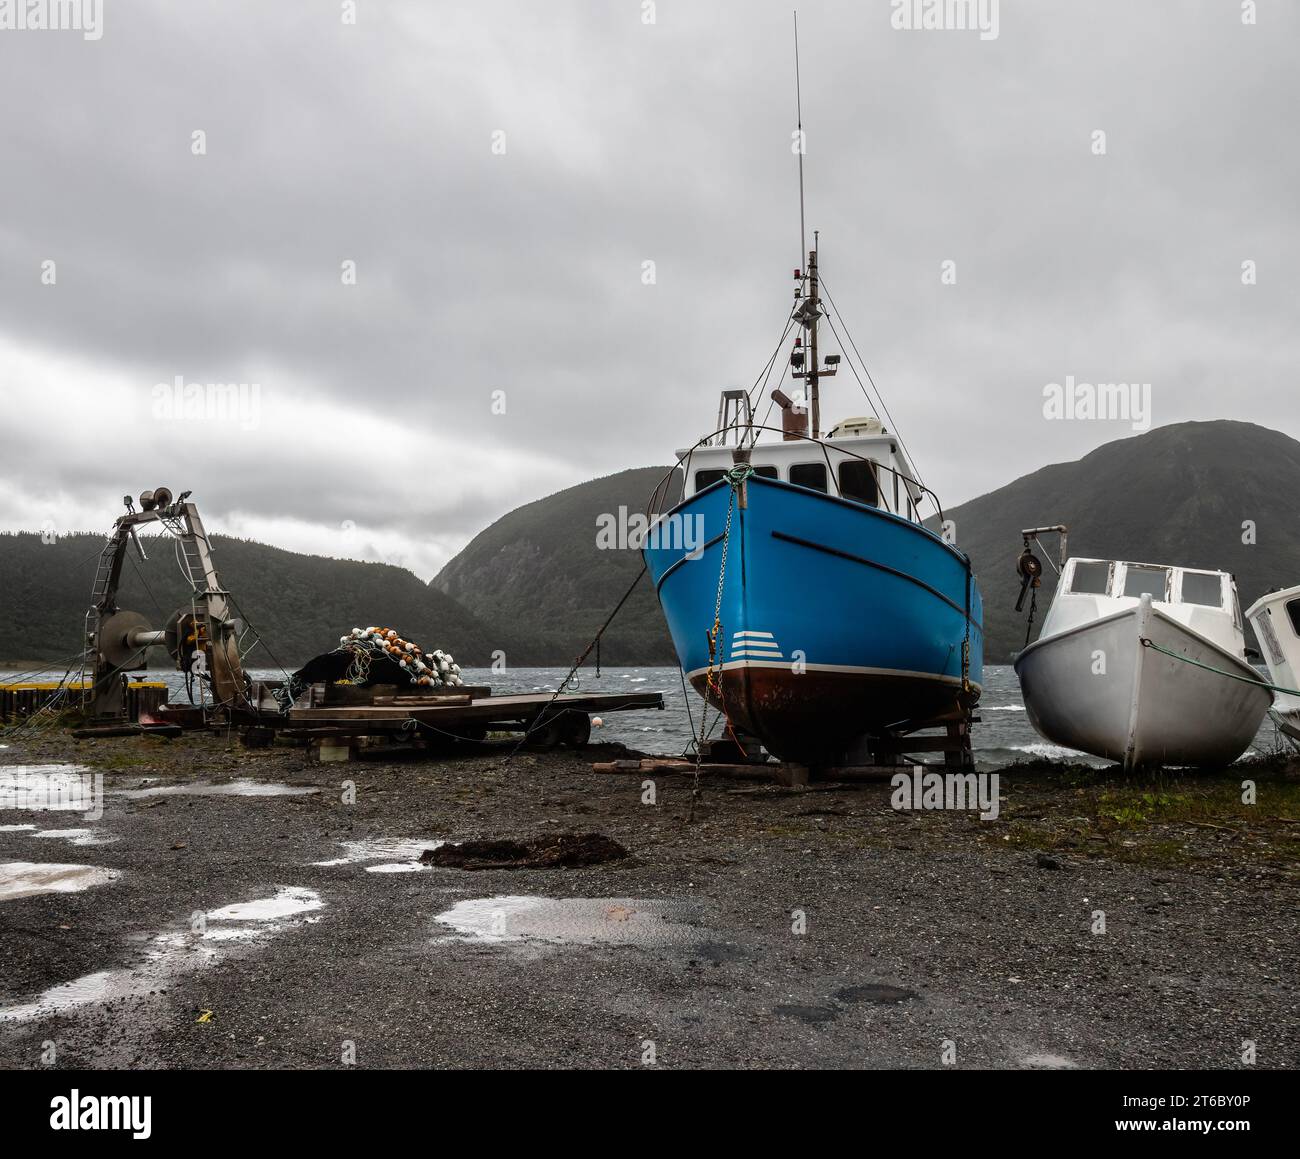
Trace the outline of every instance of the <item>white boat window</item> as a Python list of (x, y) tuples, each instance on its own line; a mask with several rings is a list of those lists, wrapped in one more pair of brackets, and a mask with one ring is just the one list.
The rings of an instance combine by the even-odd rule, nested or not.
[(1218, 608), (1223, 607), (1222, 590), (1222, 581), (1220, 576), (1201, 573), (1185, 572), (1182, 575), (1181, 598), (1183, 603), (1194, 604)]
[(1109, 593), (1111, 565), (1107, 562), (1085, 561), (1076, 561), (1069, 590), (1073, 593), (1105, 595)]
[(873, 506), (878, 506), (879, 492), (874, 464), (864, 460), (851, 459), (842, 461), (838, 467), (838, 480), (841, 497)]
[(793, 464), (789, 470), (789, 482), (793, 484), (823, 492), (827, 492), (827, 477), (825, 463)]
[(1300, 637), (1300, 599), (1293, 599), (1286, 604), (1286, 609), (1294, 632)]
[(1138, 597), (1149, 593), (1155, 600), (1164, 601), (1167, 597), (1169, 574), (1168, 569), (1162, 568), (1129, 565), (1126, 570), (1124, 597)]

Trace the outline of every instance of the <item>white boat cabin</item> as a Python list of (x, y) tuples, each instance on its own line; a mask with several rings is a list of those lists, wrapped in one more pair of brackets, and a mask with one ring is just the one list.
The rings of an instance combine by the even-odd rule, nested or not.
[[(1266, 594), (1254, 603), (1246, 613), (1259, 643), (1273, 683), (1286, 688), (1300, 689), (1300, 585)], [(1275, 695), (1275, 709), (1287, 714), (1300, 714), (1300, 698), (1284, 692)]]
[[(898, 442), (875, 418), (853, 418), (837, 424), (826, 438), (761, 441), (747, 441), (753, 473), (887, 511), (913, 522), (922, 522), (917, 509), (929, 493), (915, 481), (914, 473)], [(728, 429), (693, 450), (677, 451), (679, 467), (685, 472), (683, 498), (687, 498), (721, 480), (734, 463), (735, 443), (728, 441)]]
[(1155, 609), (1236, 656), (1244, 656), (1243, 622), (1235, 582), (1229, 573), (1163, 565), (1075, 557), (1065, 563), (1052, 605), (1043, 623), (1040, 640), (1137, 606), (1143, 594), (1150, 594)]

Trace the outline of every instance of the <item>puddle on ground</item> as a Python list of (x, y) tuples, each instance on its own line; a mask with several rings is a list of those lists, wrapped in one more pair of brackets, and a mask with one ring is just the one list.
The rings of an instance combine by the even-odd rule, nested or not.
[(280, 887), (274, 896), (231, 905), (220, 909), (207, 912), (206, 919), (211, 930), (210, 923), (226, 921), (251, 922), (263, 922), (290, 917), (321, 908), (323, 903), (316, 891), (295, 887)]
[(1049, 1053), (1037, 1053), (1025, 1056), (1019, 1061), (1022, 1067), (1037, 1069), (1077, 1069), (1077, 1063), (1063, 1056)]
[(10, 900), (47, 893), (66, 893), (77, 892), (116, 880), (120, 876), (119, 871), (84, 865), (18, 862), (0, 863), (0, 901)]
[(0, 825), (0, 833), (19, 833), (28, 837), (51, 839), (63, 839), (75, 846), (90, 846), (108, 844), (118, 841), (118, 837), (113, 834), (90, 828), (40, 829), (34, 824)]
[(379, 838), (338, 843), (345, 853), (342, 857), (311, 863), (317, 867), (333, 867), (370, 862), (381, 863), (365, 866), (367, 872), (379, 873), (417, 872), (431, 868), (420, 863), (419, 858), (424, 851), (439, 847), (445, 843), (440, 840), (394, 839)]
[(63, 839), (75, 846), (91, 846), (109, 844), (119, 840), (115, 835), (87, 828), (79, 829), (58, 829), (42, 830), (33, 832), (29, 835), (36, 838), (53, 839)]
[(129, 790), (115, 790), (114, 795), (130, 799), (170, 795), (221, 796), (288, 796), (320, 793), (320, 788), (254, 781), (246, 778), (224, 783), (199, 782), (173, 783), (159, 783)]
[(97, 1003), (128, 998), (143, 998), (164, 989), (170, 979), (217, 964), (224, 956), (223, 943), (263, 941), (295, 924), (298, 918), (311, 923), (319, 917), (301, 917), (325, 905), (313, 890), (280, 886), (274, 896), (227, 906), (207, 913), (204, 933), (170, 931), (157, 934), (149, 940), (140, 963), (132, 967), (96, 972), (50, 988), (29, 1002), (0, 1007), (0, 1023), (26, 1021)]
[(85, 766), (62, 764), (39, 764), (0, 767), (0, 810), (97, 812), (102, 801), (103, 773), (97, 773)]
[(700, 929), (686, 922), (688, 916), (680, 903), (626, 898), (574, 898), (556, 899), (533, 896), (503, 896), (463, 901), (434, 919), (464, 940), (496, 944), (530, 942), (557, 944), (631, 944), (645, 947), (688, 944), (700, 940)]

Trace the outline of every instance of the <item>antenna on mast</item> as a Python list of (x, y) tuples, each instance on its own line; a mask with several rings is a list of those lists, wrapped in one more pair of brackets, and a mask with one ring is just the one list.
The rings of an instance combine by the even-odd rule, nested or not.
[(827, 357), (825, 365), (820, 362), (818, 320), (821, 315), (817, 261), (818, 235), (814, 232), (814, 248), (810, 251), (806, 249), (806, 239), (802, 117), (797, 18), (797, 10), (794, 14), (794, 34), (796, 75), (797, 149), (799, 160), (800, 228), (800, 268), (794, 271), (796, 305), (791, 319), (802, 328), (804, 338), (796, 338), (790, 358), (791, 378), (802, 380), (807, 384), (807, 400), (798, 405), (778, 388), (771, 396), (782, 408), (782, 433), (785, 441), (807, 437), (808, 421), (810, 416), (812, 439), (820, 438), (820, 404), (818, 383), (821, 378), (835, 376), (839, 355)]
[(805, 149), (805, 142), (802, 128), (801, 101), (797, 17), (797, 9), (794, 13), (794, 36), (796, 79), (797, 129), (800, 206), (800, 266), (806, 253), (805, 209), (803, 160)]

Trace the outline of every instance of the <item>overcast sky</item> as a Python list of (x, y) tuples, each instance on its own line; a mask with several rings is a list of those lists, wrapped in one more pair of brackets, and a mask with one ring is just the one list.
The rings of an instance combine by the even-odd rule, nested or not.
[[(642, 0), (429, 3), (359, 0), (353, 25), (339, 0), (107, 1), (99, 40), (74, 32), (0, 30), (0, 528), (106, 531), (128, 490), (191, 489), (211, 527), (301, 550), (401, 562), (426, 579), (488, 522), (519, 504), (600, 474), (661, 462), (712, 427), (719, 388), (752, 384), (785, 325), (799, 248), (790, 1), (659, 0), (651, 15)], [(1243, 24), (1240, 0), (1002, 0), (996, 33), (895, 30), (890, 0), (819, 3), (799, 4), (809, 229), (820, 228), (822, 271), (925, 478), (950, 507), (1038, 467), (1135, 433), (1128, 422), (1045, 421), (1043, 386), (1065, 380), (1151, 382), (1152, 424), (1231, 416), (1298, 434), (1297, 217), (1300, 5), (1260, 0), (1257, 25)], [(257, 383), (234, 413), (177, 414), (166, 385)], [(831, 420), (868, 409), (849, 376), (826, 385), (822, 410)], [(1242, 285), (1242, 262), (1257, 262), (1257, 285)], [(942, 262), (956, 262), (956, 285), (942, 283)]]

